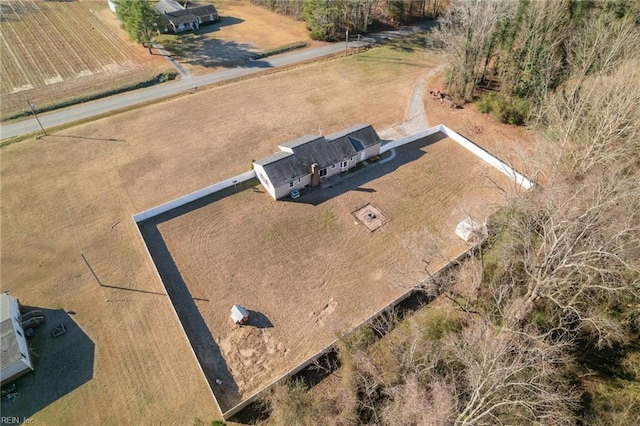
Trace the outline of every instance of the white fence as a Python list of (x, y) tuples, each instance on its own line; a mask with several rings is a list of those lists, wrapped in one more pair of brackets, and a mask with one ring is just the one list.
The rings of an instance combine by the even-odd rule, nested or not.
[[(395, 148), (441, 132), (483, 160), (511, 178), (525, 189), (531, 188), (534, 184), (527, 178), (519, 173), (509, 166), (469, 140), (443, 125), (438, 125), (417, 133), (383, 144), (380, 150), (381, 154)], [(222, 190), (236, 185), (256, 177), (256, 171), (252, 170), (242, 174), (220, 182), (144, 211), (133, 215), (133, 219), (137, 223), (166, 212)], [(301, 371), (323, 355), (334, 350), (337, 339), (323, 349), (298, 365), (267, 386), (261, 389), (226, 411), (221, 410), (224, 420), (228, 419), (256, 400), (264, 391), (269, 389), (281, 380), (292, 376)], [(410, 296), (412, 289), (397, 298), (359, 324), (353, 330), (366, 324), (386, 310), (397, 305), (409, 296)], [(145, 243), (146, 250), (158, 277), (162, 281)], [(457, 258), (454, 262), (458, 261), (468, 254), (468, 249)], [(209, 387), (220, 410), (219, 403), (211, 386)], [(201, 371), (203, 366), (197, 361)], [(449, 267), (450, 263), (441, 269)], [(174, 307), (174, 312), (180, 321)], [(191, 347), (195, 358), (195, 353)]]
[(380, 149), (380, 154), (381, 154), (391, 149), (413, 142), (418, 140), (432, 135), (441, 131), (441, 126), (435, 126), (414, 134), (407, 136), (403, 138), (394, 140), (389, 142), (382, 145)]
[(445, 126), (446, 125), (440, 125), (440, 131), (474, 154), (512, 179), (518, 184), (527, 190), (534, 186), (533, 182), (520, 173), (485, 150), (469, 140)]
[(222, 190), (236, 185), (256, 177), (255, 171), (251, 170), (240, 175), (230, 178), (207, 187), (170, 201), (147, 210), (133, 215), (133, 219), (137, 223), (166, 212)]
[(407, 136), (403, 138), (391, 141), (381, 146), (380, 152), (381, 154), (389, 150), (418, 140), (434, 134), (440, 132), (453, 140), (498, 170), (512, 179), (526, 190), (531, 188), (535, 184), (523, 175), (479, 146), (442, 124), (437, 126), (429, 128), (423, 131)]

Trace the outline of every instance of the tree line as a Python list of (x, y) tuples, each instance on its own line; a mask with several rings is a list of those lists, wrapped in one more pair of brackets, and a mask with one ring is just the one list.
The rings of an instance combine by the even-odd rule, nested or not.
[(313, 39), (328, 41), (334, 41), (344, 39), (348, 30), (350, 34), (365, 33), (373, 26), (386, 25), (399, 25), (411, 22), (416, 19), (435, 18), (441, 13), (446, 2), (445, 0), (265, 0), (251, 0), (254, 4), (264, 7), (275, 12), (305, 21), (311, 33)]

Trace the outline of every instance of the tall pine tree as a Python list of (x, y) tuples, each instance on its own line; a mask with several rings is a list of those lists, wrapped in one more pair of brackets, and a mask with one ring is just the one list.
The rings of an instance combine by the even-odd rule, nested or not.
[(151, 2), (144, 0), (120, 0), (117, 4), (117, 16), (123, 22), (123, 27), (133, 41), (141, 44), (149, 49), (149, 53), (151, 53), (152, 39), (154, 35), (158, 33), (158, 26), (159, 14), (154, 8)]

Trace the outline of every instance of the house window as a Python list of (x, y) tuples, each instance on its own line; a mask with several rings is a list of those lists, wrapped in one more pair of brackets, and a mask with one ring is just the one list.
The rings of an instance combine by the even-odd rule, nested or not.
[(19, 330), (16, 330), (16, 332), (21, 338), (22, 336), (22, 335)]
[(322, 177), (327, 175), (327, 170), (326, 168), (319, 170), (319, 176)]
[(346, 168), (348, 164), (348, 161), (344, 161), (340, 163), (340, 167), (342, 168)]
[(336, 167), (335, 163), (334, 165), (331, 166), (332, 169)]
[(294, 182), (290, 182), (289, 187), (290, 185), (290, 188), (294, 186)]

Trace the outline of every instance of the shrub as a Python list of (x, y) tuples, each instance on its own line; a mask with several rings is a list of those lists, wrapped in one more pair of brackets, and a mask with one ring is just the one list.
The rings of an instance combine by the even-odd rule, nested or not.
[(524, 125), (529, 113), (530, 108), (529, 103), (526, 99), (515, 97), (506, 98), (503, 94), (495, 93), (491, 93), (482, 96), (477, 103), (478, 110), (483, 113), (489, 113), (496, 119), (504, 123), (515, 125)]

